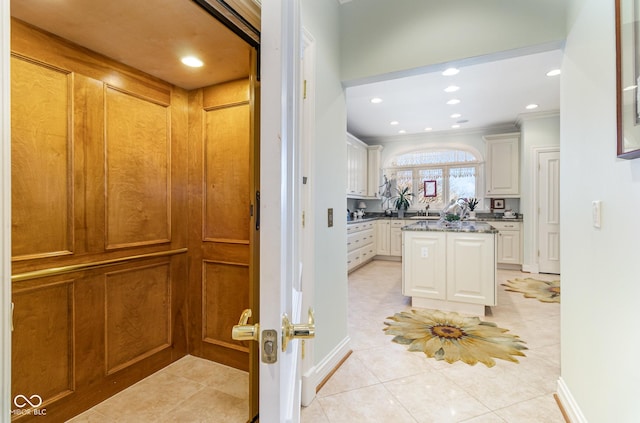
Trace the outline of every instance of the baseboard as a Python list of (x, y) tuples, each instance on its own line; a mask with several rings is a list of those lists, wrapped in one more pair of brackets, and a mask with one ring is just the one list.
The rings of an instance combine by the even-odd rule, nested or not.
[(317, 388), (321, 386), (335, 371), (351, 353), (350, 344), (350, 337), (347, 336), (325, 357), (316, 365), (309, 369), (306, 373), (302, 375), (302, 385), (301, 402), (303, 406), (309, 406), (315, 397)]
[(536, 274), (539, 273), (539, 268), (537, 264), (530, 265), (526, 264), (523, 264), (522, 266), (522, 270), (523, 272)]
[(557, 398), (560, 403), (562, 408), (566, 414), (565, 418), (566, 417), (570, 423), (587, 423), (587, 420), (582, 413), (578, 405), (573, 397), (570, 392), (567, 386), (562, 377), (559, 377), (557, 385)]

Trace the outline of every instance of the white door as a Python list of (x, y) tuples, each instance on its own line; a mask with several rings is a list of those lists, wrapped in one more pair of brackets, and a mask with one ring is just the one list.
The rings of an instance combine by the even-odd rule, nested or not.
[[(300, 385), (301, 379), (299, 370), (300, 340), (295, 340), (289, 343), (286, 351), (282, 352), (282, 316), (286, 313), (293, 323), (300, 323), (301, 295), (300, 277), (301, 273), (300, 261), (301, 191), (302, 177), (299, 160), (299, 130), (298, 125), (300, 89), (300, 66), (299, 57), (300, 45), (299, 0), (262, 0), (261, 52), (261, 167), (260, 278), (260, 331), (274, 330), (278, 333), (277, 348), (277, 362), (270, 364), (260, 361), (260, 420), (267, 422), (298, 422), (300, 418)], [(260, 356), (264, 352), (260, 344)]]
[(558, 274), (560, 273), (560, 208), (559, 203), (560, 191), (560, 156), (558, 151), (545, 151), (539, 153), (538, 158), (539, 169), (538, 176), (538, 203), (539, 207), (538, 228), (539, 272)]

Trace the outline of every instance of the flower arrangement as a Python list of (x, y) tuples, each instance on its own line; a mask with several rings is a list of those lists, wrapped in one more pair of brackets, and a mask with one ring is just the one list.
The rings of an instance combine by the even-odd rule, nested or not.
[(476, 198), (468, 198), (465, 200), (468, 206), (470, 211), (474, 211), (476, 207), (478, 204), (478, 199)]

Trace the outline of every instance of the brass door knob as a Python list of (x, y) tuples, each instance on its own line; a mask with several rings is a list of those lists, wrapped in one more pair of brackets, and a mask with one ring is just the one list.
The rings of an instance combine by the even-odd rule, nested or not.
[(283, 314), (282, 323), (282, 351), (285, 352), (290, 341), (294, 339), (309, 339), (315, 337), (315, 322), (313, 309), (309, 307), (308, 316), (308, 324), (292, 324), (289, 319), (286, 313)]
[(259, 324), (249, 325), (247, 324), (248, 320), (252, 315), (251, 309), (245, 309), (242, 313), (238, 325), (234, 325), (232, 331), (232, 339), (242, 341), (252, 340), (259, 341)]

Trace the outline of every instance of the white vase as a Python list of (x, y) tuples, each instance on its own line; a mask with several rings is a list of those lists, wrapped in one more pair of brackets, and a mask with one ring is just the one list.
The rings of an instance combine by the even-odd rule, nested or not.
[(476, 219), (476, 211), (470, 211), (469, 214), (469, 219)]
[(404, 218), (405, 209), (404, 211), (404, 209), (398, 209), (398, 218)]

